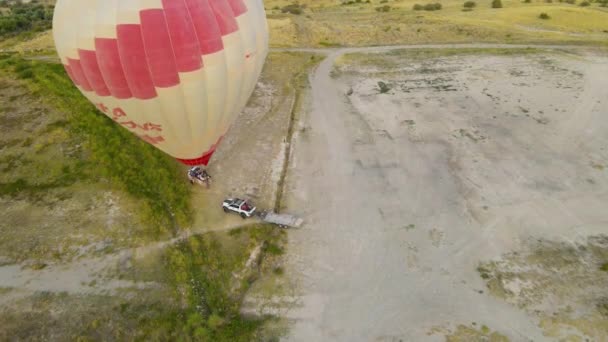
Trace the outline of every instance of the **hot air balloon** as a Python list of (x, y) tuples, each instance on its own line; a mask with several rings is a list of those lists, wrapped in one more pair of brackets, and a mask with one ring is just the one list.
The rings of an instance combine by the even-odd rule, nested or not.
[(57, 50), (68, 75), (85, 96), (103, 113), (147, 142), (188, 165), (207, 165), (217, 146), (250, 97), (260, 75), (268, 50), (268, 30), (262, 0), (57, 0), (53, 23), (53, 33)]

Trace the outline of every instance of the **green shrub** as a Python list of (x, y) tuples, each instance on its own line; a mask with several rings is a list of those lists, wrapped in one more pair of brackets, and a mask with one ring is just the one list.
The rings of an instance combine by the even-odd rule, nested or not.
[(533, 1), (529, 0), (524, 0), (523, 3), (530, 3)]
[(30, 79), (34, 77), (34, 74), (32, 70), (31, 69), (27, 69), (17, 73), (17, 77), (20, 79)]
[(0, 7), (8, 8), (7, 13), (0, 12), (0, 37), (10, 36), (29, 31), (40, 32), (50, 29), (52, 25), (53, 10), (53, 6), (39, 4), (36, 0), (29, 3), (22, 3), (21, 1), (7, 2), (0, 3)]
[(299, 15), (303, 13), (303, 8), (304, 10), (305, 6), (295, 3), (293, 4), (292, 4), (282, 7), (281, 10), (282, 13), (288, 13), (296, 15)]
[(374, 9), (378, 12), (388, 12), (392, 9), (391, 8), (389, 5), (385, 5), (383, 6), (377, 7)]
[(603, 264), (602, 264), (600, 268), (600, 270), (605, 271), (603, 272), (608, 272), (608, 262), (607, 262)]
[(381, 94), (387, 93), (391, 90), (390, 86), (388, 86), (385, 82), (379, 81), (378, 83), (379, 89)]
[(464, 8), (472, 8), (476, 7), (476, 2), (474, 1), (466, 1), (463, 5)]
[(493, 0), (491, 6), (493, 8), (502, 8), (503, 6), (501, 0)]
[(539, 16), (540, 19), (546, 20), (550, 19), (550, 16), (546, 13), (541, 13)]
[(268, 253), (274, 255), (280, 255), (284, 254), (284, 249), (279, 246), (275, 244), (271, 243), (270, 243), (266, 245), (265, 250)]
[(423, 5), (419, 4), (415, 4), (413, 7), (413, 10), (418, 11), (422, 10), (429, 11), (441, 10), (442, 9), (442, 5), (439, 3), (430, 3)]
[(584, 7), (590, 6), (590, 3), (588, 1), (584, 1), (582, 2), (581, 2), (579, 6)]
[(576, 2), (576, 0), (565, 0), (566, 3), (571, 4), (575, 4)]
[(429, 11), (441, 10), (442, 9), (442, 5), (439, 3), (429, 3), (424, 6), (424, 10)]
[[(342, 1), (341, 4), (343, 6), (352, 5), (356, 5), (366, 3), (364, 4), (369, 4), (372, 2), (369, 0), (364, 1), (362, 0), (349, 0), (347, 1)], [(385, 3), (389, 1), (386, 0), (383, 0), (379, 2), (381, 3)]]

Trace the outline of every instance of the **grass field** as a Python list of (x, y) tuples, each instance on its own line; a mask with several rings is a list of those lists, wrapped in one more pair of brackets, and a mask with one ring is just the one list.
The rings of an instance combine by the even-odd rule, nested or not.
[[(84, 133), (76, 129), (76, 116), (87, 111), (78, 112), (73, 116), (66, 115), (64, 111), (52, 105), (53, 98), (45, 97), (49, 92), (33, 78), (18, 79), (16, 75), (29, 76), (31, 71), (29, 63), (6, 56), (0, 62), (2, 66), (0, 73), (0, 172), (0, 201), (2, 208), (0, 224), (0, 254), (12, 262), (32, 261), (38, 263), (44, 263), (65, 261), (82, 254), (90, 248), (99, 252), (106, 252), (158, 237), (156, 224), (146, 225), (139, 208), (150, 208), (143, 198), (138, 199), (126, 193), (118, 180), (112, 180), (102, 173), (104, 167), (92, 160), (89, 139), (105, 139), (101, 137), (86, 137)], [(55, 66), (41, 64), (34, 67), (41, 77), (49, 77), (42, 70)], [(60, 81), (63, 76), (59, 75), (53, 86), (64, 87), (53, 89), (70, 92), (71, 87), (65, 87)]]
[[(168, 340), (237, 341), (268, 340), (274, 337), (266, 335), (263, 326), (272, 319), (246, 319), (239, 314), (241, 298), (260, 273), (269, 271), (268, 266), (276, 258), (284, 237), (283, 232), (267, 226), (255, 225), (228, 233), (211, 233), (191, 237), (165, 249), (134, 260), (131, 267), (116, 271), (113, 275), (148, 286), (121, 289), (114, 293), (84, 294), (40, 292), (3, 306), (0, 310), (0, 339), (43, 340), (47, 339), (70, 340), (144, 340), (161, 341)], [(251, 266), (247, 266), (252, 252), (261, 245), (262, 252)], [(2, 289), (0, 293), (8, 294), (19, 289)]]
[[(478, 1), (472, 11), (462, 11), (464, 1), (440, 1), (443, 9), (436, 11), (413, 11), (413, 6), (417, 3), (424, 5), (427, 1), (373, 1), (369, 4), (364, 3), (342, 6), (340, 1), (299, 1), (303, 6), (302, 13), (298, 15), (283, 13), (282, 9), (290, 3), (286, 1), (267, 1), (266, 5), (271, 31), (271, 41), (274, 46), (329, 46), (338, 45), (349, 46), (372, 45), (479, 42), (532, 43), (566, 43), (577, 44), (584, 43), (605, 45), (608, 40), (608, 11), (598, 3), (594, 3), (587, 7), (557, 2), (551, 3), (536, 1), (529, 3), (507, 0), (503, 1), (503, 8), (497, 9), (491, 8), (490, 1)], [(375, 8), (382, 6), (390, 6), (389, 12), (378, 12)], [(538, 19), (541, 13), (547, 13), (552, 18), (548, 20)]]
[[(178, 235), (182, 236), (243, 225), (242, 218), (224, 214), (217, 205), (229, 190), (243, 193), (253, 182), (260, 187), (258, 202), (274, 206), (277, 182), (273, 174), (274, 159), (288, 130), (293, 100), (306, 86), (306, 82), (291, 83), (294, 75), (303, 75), (318, 61), (311, 54), (273, 53), (269, 58), (270, 69), (266, 68), (259, 87), (247, 108), (247, 124), (236, 127), (220, 152), (215, 168), (237, 169), (249, 148), (263, 153), (250, 173), (241, 177), (218, 177), (211, 190), (191, 186), (185, 178), (182, 166), (169, 157), (144, 144), (96, 111), (70, 82), (59, 63), (23, 59), (21, 54), (4, 54), (0, 59), (0, 204), (0, 267), (18, 265), (25, 272), (50, 272), (58, 268), (69, 274), (88, 271), (77, 266), (80, 260), (103, 263), (106, 257), (112, 259), (135, 248), (153, 248), (155, 252), (135, 256), (115, 271), (111, 262), (101, 274), (93, 274), (94, 280), (79, 284), (77, 292), (33, 291), (26, 286), (1, 288), (0, 339), (16, 336), (25, 339), (58, 336), (67, 339), (186, 339), (193, 336), (207, 340), (230, 341), (268, 340), (281, 331), (266, 328), (276, 323), (274, 319), (246, 319), (239, 314), (243, 296), (258, 277), (281, 277), (274, 272), (285, 243), (282, 232), (271, 227), (254, 225), (235, 230), (192, 236), (183, 241), (156, 243)], [(250, 269), (243, 267), (250, 252), (263, 245), (260, 265)], [(100, 284), (119, 280), (133, 283), (132, 287), (120, 287), (112, 291), (100, 290)]]
[[(183, 177), (180, 167), (175, 161), (141, 141), (125, 130), (116, 129), (114, 122), (104, 116), (97, 114), (95, 107), (88, 102), (72, 84), (61, 65), (56, 64), (24, 60), (17, 56), (4, 55), (0, 67), (5, 78), (17, 78), (25, 89), (25, 93), (33, 94), (51, 110), (63, 113), (64, 117), (48, 129), (55, 134), (50, 137), (51, 141), (38, 141), (41, 136), (29, 136), (36, 141), (31, 144), (36, 149), (43, 149), (45, 145), (57, 145), (57, 139), (67, 136), (78, 142), (79, 149), (76, 164), (72, 166), (60, 163), (57, 169), (63, 186), (69, 185), (80, 179), (93, 180), (105, 179), (116, 187), (145, 202), (142, 210), (150, 228), (151, 237), (157, 238), (175, 233), (180, 227), (191, 223), (191, 210), (189, 202), (189, 189), (185, 183), (174, 181)], [(9, 168), (5, 170), (12, 179), (6, 179), (1, 191), (8, 196), (13, 190), (17, 196), (30, 184), (43, 191), (44, 178), (54, 174), (53, 163), (41, 162), (41, 166), (37, 168), (24, 167), (20, 170)], [(12, 108), (6, 108), (7, 116), (14, 117), (16, 127), (21, 125), (22, 116), (15, 115)], [(16, 100), (15, 106), (24, 106)], [(8, 159), (10, 154), (3, 153)]]
[[(534, 0), (529, 3), (517, 0), (502, 0), (503, 8), (491, 8), (491, 0), (475, 1), (476, 5), (469, 11), (463, 11), (464, 1), (452, 0), (441, 0), (442, 9), (435, 11), (413, 11), (413, 5), (431, 3), (436, 1), (401, 0), (385, 1), (373, 0), (368, 3), (363, 1), (344, 6), (342, 0), (304, 0), (296, 2), (283, 0), (269, 0), (265, 2), (271, 36), (271, 47), (317, 47), (449, 43), (485, 42), (500, 43), (543, 43), (608, 45), (608, 9), (599, 2), (591, 2), (590, 6), (580, 7), (580, 0), (573, 4), (554, 0)], [(47, 53), (53, 49), (53, 42), (51, 33), (36, 33), (27, 32), (0, 40), (0, 48), (25, 52)], [(283, 10), (295, 6), (300, 14), (292, 14)], [(538, 17), (542, 13), (547, 13), (551, 19), (543, 20)], [(388, 6), (388, 12), (378, 12), (377, 7)]]

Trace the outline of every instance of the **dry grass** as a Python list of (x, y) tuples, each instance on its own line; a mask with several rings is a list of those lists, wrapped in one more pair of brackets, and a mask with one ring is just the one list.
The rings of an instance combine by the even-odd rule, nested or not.
[[(479, 2), (473, 11), (462, 12), (463, 1), (443, 1), (443, 10), (431, 12), (412, 11), (412, 7), (417, 1), (397, 1), (388, 3), (392, 10), (382, 14), (374, 9), (381, 4), (376, 0), (369, 4), (361, 4), (345, 6), (340, 5), (340, 1), (299, 1), (307, 7), (301, 15), (282, 14), (280, 8), (291, 2), (282, 0), (266, 2), (271, 32), (271, 44), (278, 47), (287, 46), (326, 46), (343, 45), (347, 46), (374, 45), (479, 42), (502, 42), (511, 43), (522, 42), (607, 44), (608, 13), (595, 4), (585, 8), (556, 2), (552, 4), (541, 2), (526, 4), (516, 1), (503, 1), (504, 9), (491, 9), (488, 3)], [(552, 20), (538, 20), (538, 14), (544, 11), (551, 16)]]
[[(413, 0), (398, 0), (383, 4), (378, 0), (374, 0), (369, 4), (341, 5), (341, 0), (302, 0), (297, 2), (304, 7), (303, 14), (297, 15), (282, 12), (282, 7), (295, 3), (290, 0), (269, 0), (265, 2), (271, 34), (271, 47), (319, 47), (409, 44), (485, 42), (500, 43), (547, 43), (608, 45), (608, 10), (595, 3), (585, 8), (556, 1), (549, 3), (542, 1), (527, 3), (517, 0), (504, 0), (502, 9), (491, 9), (490, 1), (480, 2), (472, 11), (462, 12), (464, 0), (442, 0), (442, 10), (430, 12), (412, 10), (413, 4), (425, 2)], [(15, 50), (22, 52), (49, 51), (53, 46), (52, 36), (48, 32), (34, 36), (32, 40), (12, 39), (0, 42), (0, 48)], [(392, 9), (388, 12), (379, 12), (374, 8), (388, 4)], [(544, 12), (550, 16), (551, 20), (541, 20), (537, 17)]]
[(36, 35), (33, 39), (23, 42), (19, 42), (14, 45), (13, 50), (20, 52), (35, 52), (37, 51), (42, 52), (53, 51), (55, 48), (53, 36), (51, 31), (47, 31)]
[(456, 330), (452, 333), (446, 336), (446, 341), (449, 342), (508, 342), (511, 341), (505, 336), (497, 332), (492, 331), (485, 325), (480, 328), (466, 326), (464, 325), (459, 325)]
[(608, 258), (608, 237), (604, 236), (589, 237), (585, 244), (574, 244), (540, 240), (528, 251), (508, 254), (502, 260), (486, 263), (479, 266), (478, 271), (486, 283), (490, 293), (538, 316), (540, 320), (540, 325), (546, 336), (558, 339), (567, 339), (574, 338), (603, 341), (608, 338), (608, 332), (605, 328), (608, 324), (608, 295), (603, 285), (608, 281), (608, 274), (601, 270), (602, 265)]

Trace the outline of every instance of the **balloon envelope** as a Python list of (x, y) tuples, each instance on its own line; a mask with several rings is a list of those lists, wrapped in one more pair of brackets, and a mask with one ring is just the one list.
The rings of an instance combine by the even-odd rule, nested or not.
[(53, 33), (57, 50), (68, 74), (78, 88), (103, 113), (144, 140), (188, 165), (207, 165), (218, 144), (236, 117), (242, 110), (253, 91), (262, 69), (268, 50), (268, 30), (262, 0), (59, 0), (56, 4), (53, 25)]

